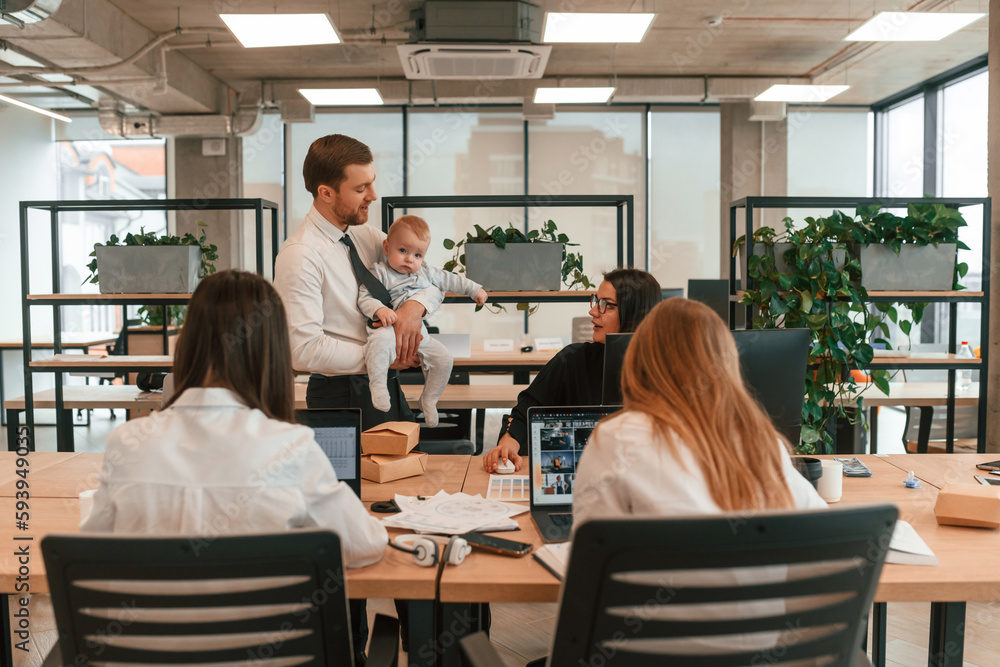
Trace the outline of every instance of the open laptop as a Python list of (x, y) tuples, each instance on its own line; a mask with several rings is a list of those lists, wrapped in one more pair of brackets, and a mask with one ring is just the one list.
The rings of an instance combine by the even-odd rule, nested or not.
[(593, 430), (601, 419), (620, 410), (620, 406), (586, 406), (582, 407), (537, 407), (528, 409), (528, 438), (531, 458), (529, 468), (531, 514), (545, 542), (561, 542), (569, 539), (572, 522), (572, 503), (576, 467), (583, 449)]
[(606, 334), (602, 386), (602, 405), (613, 405), (617, 406), (622, 404), (621, 385), (621, 372), (625, 354), (632, 337), (633, 333), (618, 333), (614, 334)]
[(357, 408), (339, 408), (337, 409), (301, 409), (295, 411), (296, 421), (313, 429), (315, 440), (330, 460), (338, 479), (353, 489), (357, 496), (361, 498), (361, 410)]

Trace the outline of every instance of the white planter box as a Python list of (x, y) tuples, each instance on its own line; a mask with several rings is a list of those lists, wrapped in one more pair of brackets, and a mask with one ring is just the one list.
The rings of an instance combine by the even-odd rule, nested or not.
[(878, 245), (863, 246), (860, 250), (860, 257), (862, 272), (862, 283), (868, 291), (921, 291), (952, 290), (957, 250), (957, 244), (946, 244), (922, 246), (904, 244), (898, 256), (888, 246)]
[(487, 291), (556, 291), (560, 290), (562, 261), (564, 244), (556, 243), (510, 243), (503, 250), (490, 243), (466, 243), (465, 248), (467, 278), (483, 285)]
[(96, 249), (100, 290), (102, 294), (139, 293), (191, 293), (198, 284), (202, 252), (200, 247), (189, 245), (171, 246), (101, 246)]

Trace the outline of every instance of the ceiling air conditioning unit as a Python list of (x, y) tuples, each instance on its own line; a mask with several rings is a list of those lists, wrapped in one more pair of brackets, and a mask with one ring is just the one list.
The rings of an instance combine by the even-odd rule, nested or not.
[(466, 80), (535, 79), (542, 77), (551, 52), (551, 46), (524, 44), (505, 45), (501, 44), (405, 44), (396, 47), (407, 79)]

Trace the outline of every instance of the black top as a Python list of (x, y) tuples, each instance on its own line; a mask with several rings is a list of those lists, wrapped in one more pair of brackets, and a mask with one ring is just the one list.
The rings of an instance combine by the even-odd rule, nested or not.
[(521, 392), (506, 429), (501, 428), (501, 436), (506, 432), (520, 444), (520, 456), (528, 456), (527, 410), (532, 407), (587, 406), (601, 405), (604, 355), (604, 343), (573, 343), (560, 351), (542, 368), (528, 388)]

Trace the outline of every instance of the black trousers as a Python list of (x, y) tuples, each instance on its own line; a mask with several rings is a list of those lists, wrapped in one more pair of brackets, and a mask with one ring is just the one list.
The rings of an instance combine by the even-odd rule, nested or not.
[[(317, 374), (311, 375), (307, 386), (306, 401), (308, 408), (360, 408), (362, 413), (362, 428), (367, 429), (388, 421), (413, 421), (413, 416), (398, 382), (395, 371), (390, 371), (388, 382), (391, 404), (390, 412), (381, 412), (372, 406), (368, 375), (335, 376), (329, 377)], [(369, 632), (365, 599), (350, 599), (349, 603), (353, 640), (355, 651), (363, 651), (367, 643)], [(405, 601), (396, 601), (396, 608), (404, 636), (407, 628), (407, 607)]]

